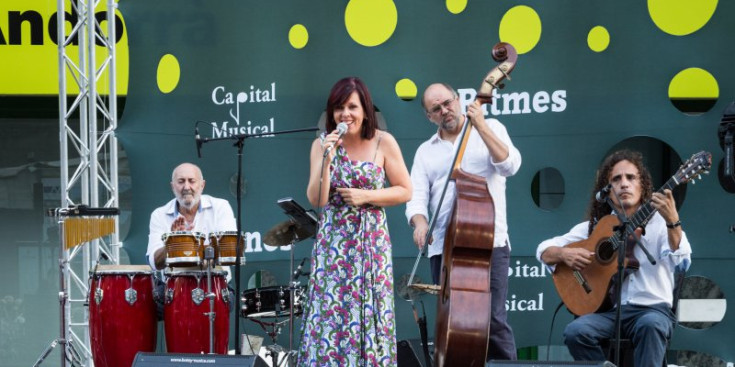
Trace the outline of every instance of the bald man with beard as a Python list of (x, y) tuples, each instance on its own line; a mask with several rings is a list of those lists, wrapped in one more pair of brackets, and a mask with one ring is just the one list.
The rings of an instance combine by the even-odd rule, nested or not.
[(166, 250), (161, 236), (166, 233), (181, 231), (197, 232), (206, 234), (211, 232), (236, 231), (237, 227), (233, 211), (228, 201), (203, 194), (205, 183), (201, 169), (196, 165), (189, 163), (182, 163), (173, 170), (170, 186), (175, 197), (164, 205), (154, 210), (150, 219), (148, 248), (146, 255), (150, 266), (154, 269), (163, 269), (166, 265)]

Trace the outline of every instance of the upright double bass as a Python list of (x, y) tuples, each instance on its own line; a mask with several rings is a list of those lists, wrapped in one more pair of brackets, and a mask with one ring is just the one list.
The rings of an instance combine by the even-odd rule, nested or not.
[[(455, 181), (456, 193), (452, 216), (446, 232), (443, 253), (435, 335), (435, 359), (437, 367), (450, 366), (485, 366), (490, 332), (490, 317), (491, 299), (490, 282), (491, 260), (494, 238), (494, 204), (484, 177), (464, 172), (460, 165), (472, 127), (468, 117), (463, 127), (461, 143), (456, 154), (450, 179)], [(473, 103), (480, 105), (492, 102), (492, 91), (496, 88), (502, 88), (501, 81), (509, 76), (515, 65), (517, 53), (510, 44), (500, 42), (492, 48), (493, 59), (499, 63), (484, 79)]]

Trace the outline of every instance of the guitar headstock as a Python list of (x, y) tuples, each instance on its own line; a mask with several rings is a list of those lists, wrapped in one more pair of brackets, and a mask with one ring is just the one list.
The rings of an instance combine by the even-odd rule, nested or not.
[(701, 179), (701, 173), (708, 174), (711, 167), (711, 163), (712, 157), (710, 152), (702, 151), (695, 154), (680, 166), (674, 177), (679, 183), (683, 183), (690, 182), (694, 184), (696, 179)]

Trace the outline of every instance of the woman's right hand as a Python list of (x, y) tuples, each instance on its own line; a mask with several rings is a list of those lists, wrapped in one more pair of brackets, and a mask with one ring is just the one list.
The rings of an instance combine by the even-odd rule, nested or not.
[(342, 141), (341, 137), (337, 129), (335, 129), (329, 134), (325, 136), (321, 139), (322, 155), (329, 149), (329, 160), (331, 161), (333, 158), (336, 150), (336, 146), (341, 145)]

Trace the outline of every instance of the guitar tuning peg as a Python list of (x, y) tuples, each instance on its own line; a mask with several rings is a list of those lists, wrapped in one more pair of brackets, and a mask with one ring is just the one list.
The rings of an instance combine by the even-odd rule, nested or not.
[(691, 180), (692, 185), (695, 185), (696, 184), (696, 180), (694, 179)]

